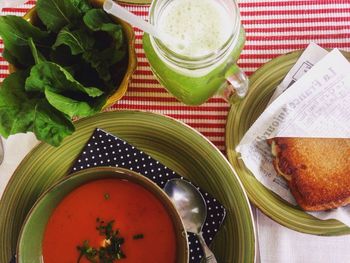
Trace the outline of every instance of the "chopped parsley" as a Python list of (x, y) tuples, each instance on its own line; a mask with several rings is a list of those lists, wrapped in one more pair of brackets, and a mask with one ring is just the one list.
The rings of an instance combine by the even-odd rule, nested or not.
[(110, 196), (109, 193), (105, 193), (104, 195), (104, 199), (107, 200), (111, 197)]
[(86, 240), (85, 239), (82, 246), (77, 246), (78, 251), (80, 251), (80, 254), (77, 262), (79, 263), (81, 259), (82, 258), (84, 257), (91, 262), (96, 262), (96, 259), (98, 252), (96, 249), (90, 246), (88, 241)]
[(101, 236), (105, 237), (104, 245), (97, 248), (92, 247), (89, 245), (89, 241), (85, 240), (82, 246), (77, 246), (77, 249), (80, 253), (77, 263), (79, 263), (84, 256), (89, 262), (94, 263), (100, 262), (103, 263), (114, 263), (115, 261), (126, 257), (121, 248), (121, 247), (124, 242), (124, 238), (120, 237), (118, 229), (114, 230), (113, 229), (114, 220), (110, 221), (106, 223), (99, 218), (96, 219), (97, 225), (96, 230), (98, 230)]
[(143, 239), (144, 237), (144, 235), (142, 234), (137, 234), (133, 236), (134, 241), (135, 240), (139, 239)]

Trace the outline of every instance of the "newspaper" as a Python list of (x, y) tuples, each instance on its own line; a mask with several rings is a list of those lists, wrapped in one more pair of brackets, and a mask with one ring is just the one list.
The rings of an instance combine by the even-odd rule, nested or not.
[(297, 80), (307, 72), (319, 61), (329, 52), (314, 43), (310, 43), (309, 45), (302, 54), (299, 58), (295, 65), (293, 66), (280, 85), (278, 85), (268, 104), (270, 104), (281, 94), (288, 88), (294, 84)]
[[(296, 205), (295, 199), (290, 192), (287, 183), (282, 177), (278, 176), (272, 164), (271, 148), (266, 144), (266, 139), (277, 137), (309, 137), (332, 138), (350, 138), (350, 64), (337, 48), (330, 53), (312, 44), (304, 53), (283, 81), (274, 95), (276, 99), (269, 105), (244, 136), (236, 149), (240, 154), (245, 164), (262, 184), (292, 204)], [(321, 219), (334, 218), (350, 226), (350, 206), (348, 206), (325, 212), (317, 212), (309, 213)]]

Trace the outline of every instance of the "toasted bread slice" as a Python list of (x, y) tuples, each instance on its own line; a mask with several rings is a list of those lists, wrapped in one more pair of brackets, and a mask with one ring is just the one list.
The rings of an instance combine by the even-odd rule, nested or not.
[(302, 209), (310, 211), (317, 211), (330, 209), (346, 205), (350, 203), (350, 139), (309, 138), (274, 138), (267, 141), (272, 145), (273, 153), (275, 156), (274, 164), (276, 171), (288, 181), (291, 192)]

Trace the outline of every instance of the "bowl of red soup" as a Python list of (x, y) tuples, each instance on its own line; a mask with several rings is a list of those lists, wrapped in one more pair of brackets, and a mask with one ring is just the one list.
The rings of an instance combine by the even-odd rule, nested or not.
[(183, 224), (174, 206), (163, 190), (144, 176), (125, 169), (100, 167), (83, 170), (65, 178), (49, 189), (39, 198), (29, 213), (22, 228), (18, 244), (17, 262), (22, 263), (34, 262), (53, 263), (81, 263), (97, 262), (115, 263), (183, 263), (188, 262), (188, 246), (186, 234)]

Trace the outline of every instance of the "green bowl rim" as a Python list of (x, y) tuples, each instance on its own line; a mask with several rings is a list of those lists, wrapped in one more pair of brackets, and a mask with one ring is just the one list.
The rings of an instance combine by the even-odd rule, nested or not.
[[(175, 206), (171, 200), (161, 188), (151, 180), (144, 176), (134, 171), (125, 168), (115, 167), (105, 167), (94, 167), (81, 170), (65, 176), (53, 184), (40, 195), (27, 214), (21, 227), (16, 247), (16, 262), (18, 263), (20, 258), (20, 247), (23, 237), (24, 231), (33, 214), (40, 205), (43, 200), (53, 191), (59, 188), (64, 184), (66, 184), (71, 180), (85, 176), (88, 174), (93, 174), (102, 171), (110, 174), (112, 178), (114, 173), (115, 179), (124, 180), (129, 180), (141, 186), (150, 192), (160, 200), (162, 204), (166, 209), (168, 214), (177, 218), (171, 217), (174, 228), (178, 232), (176, 236), (178, 243), (183, 245), (184, 252), (182, 258), (178, 258), (184, 262), (188, 262), (189, 256), (189, 245), (184, 224)], [(71, 192), (80, 186), (88, 182), (99, 180), (98, 175), (93, 175), (94, 179), (84, 182), (78, 184)], [(118, 178), (119, 175), (123, 178)]]

